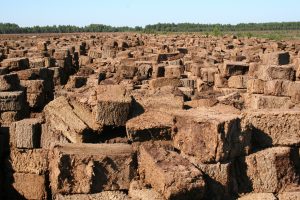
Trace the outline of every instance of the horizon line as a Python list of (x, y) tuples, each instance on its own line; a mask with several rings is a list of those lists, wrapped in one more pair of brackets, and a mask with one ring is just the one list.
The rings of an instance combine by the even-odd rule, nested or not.
[(90, 25), (100, 25), (109, 26), (114, 28), (123, 27), (127, 27), (131, 28), (140, 27), (144, 28), (147, 26), (162, 24), (172, 24), (177, 25), (182, 24), (186, 24), (205, 25), (229, 25), (236, 26), (240, 24), (259, 24), (278, 23), (300, 23), (300, 21), (270, 21), (266, 22), (248, 22), (230, 23), (203, 23), (197, 22), (199, 23), (191, 22), (177, 22), (179, 23), (171, 22), (159, 22), (145, 25), (141, 25), (129, 26), (128, 25), (116, 26), (107, 24), (97, 23), (92, 23), (81, 26), (82, 25), (66, 24), (61, 24), (43, 25), (38, 25), (26, 26), (22, 26), (17, 23), (13, 22), (0, 22), (0, 24), (13, 24), (17, 25), (21, 28), (30, 28), (38, 26), (40, 27), (53, 26), (74, 26), (79, 28), (83, 28)]

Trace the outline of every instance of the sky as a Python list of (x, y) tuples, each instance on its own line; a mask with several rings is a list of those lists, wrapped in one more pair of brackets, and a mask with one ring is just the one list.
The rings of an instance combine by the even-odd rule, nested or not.
[(8, 23), (15, 23), (21, 26), (48, 25), (72, 25), (83, 26), (91, 24), (103, 24), (115, 26), (144, 26), (148, 24), (163, 23), (181, 23), (185, 22), (211, 24), (212, 23), (231, 24), (255, 22), (271, 22), (294, 21), (300, 21), (300, 0), (208, 0), (204, 1), (200, 0), (0, 0), (0, 22)]

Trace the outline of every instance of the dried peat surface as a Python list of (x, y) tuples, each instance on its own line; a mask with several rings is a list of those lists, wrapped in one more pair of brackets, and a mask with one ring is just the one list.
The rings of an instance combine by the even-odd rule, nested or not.
[(278, 41), (265, 39), (229, 36), (216, 37), (197, 34), (167, 34), (163, 35), (132, 33), (78, 33), (68, 34), (7, 35), (0, 36), (0, 162), (0, 199), (59, 200), (194, 200), (202, 199), (213, 200), (300, 200), (300, 161), (299, 157), (300, 137), (300, 41), (294, 40)]

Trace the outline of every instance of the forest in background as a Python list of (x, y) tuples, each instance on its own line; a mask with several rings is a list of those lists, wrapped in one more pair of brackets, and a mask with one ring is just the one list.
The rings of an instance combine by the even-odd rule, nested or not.
[(9, 34), (42, 33), (60, 33), (93, 32), (135, 32), (154, 33), (183, 32), (198, 32), (219, 34), (223, 32), (227, 32), (266, 31), (273, 31), (296, 30), (300, 30), (300, 22), (274, 22), (270, 23), (242, 23), (234, 25), (228, 24), (206, 24), (184, 23), (160, 23), (151, 25), (147, 25), (144, 27), (139, 26), (133, 27), (124, 26), (122, 27), (115, 27), (107, 25), (99, 24), (91, 24), (87, 26), (81, 27), (70, 25), (39, 26), (25, 27), (20, 27), (19, 25), (12, 23), (0, 23), (0, 34)]

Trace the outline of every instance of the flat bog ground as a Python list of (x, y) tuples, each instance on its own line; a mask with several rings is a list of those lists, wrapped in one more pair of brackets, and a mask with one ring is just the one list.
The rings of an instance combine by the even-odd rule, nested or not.
[(165, 200), (232, 199), (249, 200), (300, 200), (300, 161), (299, 157), (300, 137), (300, 40), (277, 41), (265, 39), (230, 36), (216, 37), (197, 34), (164, 34), (116, 33), (76, 33), (68, 34), (0, 35), (0, 165), (0, 199), (60, 200)]

